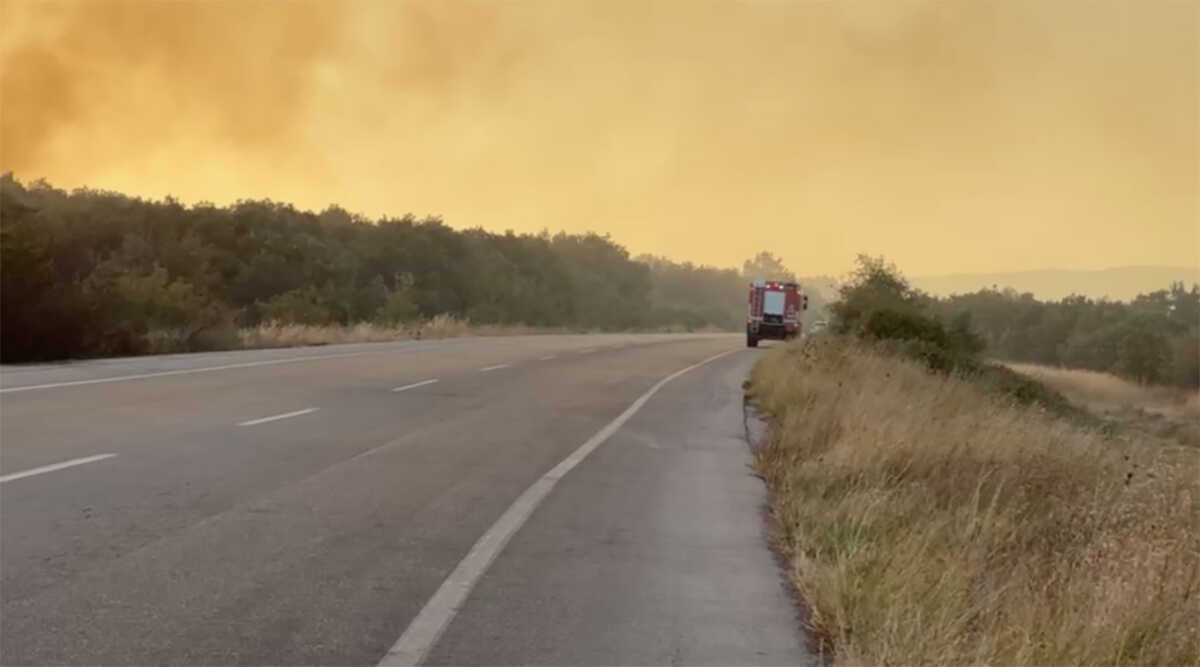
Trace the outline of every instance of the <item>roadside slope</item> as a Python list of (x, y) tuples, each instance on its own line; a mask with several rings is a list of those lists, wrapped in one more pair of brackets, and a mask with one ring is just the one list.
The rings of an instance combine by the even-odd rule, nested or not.
[(812, 628), (841, 664), (985, 663), (990, 664), (1195, 664), (1200, 658), (1200, 511), (1200, 460), (1195, 449), (1109, 439), (1032, 407), (1021, 407), (967, 379), (930, 373), (918, 365), (842, 339), (826, 339), (774, 349), (752, 372), (752, 394), (771, 419), (772, 431), (755, 463), (771, 489), (774, 520), (797, 588), (812, 609)]

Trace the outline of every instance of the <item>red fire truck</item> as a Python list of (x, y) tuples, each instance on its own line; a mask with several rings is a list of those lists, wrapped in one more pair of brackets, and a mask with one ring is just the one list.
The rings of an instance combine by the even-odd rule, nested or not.
[(750, 283), (746, 336), (747, 347), (756, 347), (760, 339), (788, 340), (800, 335), (802, 328), (800, 320), (802, 311), (807, 309), (809, 299), (802, 292), (798, 283), (760, 280)]

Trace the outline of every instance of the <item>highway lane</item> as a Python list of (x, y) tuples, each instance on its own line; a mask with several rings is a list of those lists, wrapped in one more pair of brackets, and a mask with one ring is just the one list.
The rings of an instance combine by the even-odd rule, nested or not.
[(784, 600), (779, 572), (762, 542), (762, 482), (748, 474), (741, 387), (754, 354), (749, 352), (700, 367), (665, 386), (551, 496), (496, 560), (429, 655), (428, 664), (461, 665), (579, 664), (598, 665), (784, 665), (817, 664), (798, 644), (794, 629), (802, 625)]
[[(485, 571), (461, 618), (452, 620), (429, 661), (501, 663), (657, 663), (663, 655), (683, 663), (793, 663), (802, 655), (792, 610), (758, 532), (761, 486), (745, 471), (746, 451), (727, 429), (738, 384), (754, 355), (728, 336), (527, 336), (161, 357), (0, 370), (0, 477), (106, 453), (115, 456), (0, 483), (0, 659), (9, 664), (373, 664), (379, 661), (475, 543), (525, 490), (664, 376), (722, 351), (736, 351), (665, 386), (634, 419), (653, 418), (666, 429), (653, 436), (658, 443), (707, 442), (722, 454), (697, 468), (691, 456), (652, 462), (637, 473), (603, 467), (608, 455), (625, 451), (634, 421), (565, 478), (496, 561), (496, 582)], [(695, 559), (692, 575), (708, 573), (717, 582), (686, 596), (686, 581), (664, 570), (657, 606), (605, 590), (604, 581), (557, 587), (516, 550), (534, 542), (560, 541), (563, 528), (609, 530), (626, 520), (645, 555), (661, 553), (660, 565), (686, 552), (726, 555)], [(608, 599), (610, 614), (577, 617), (567, 634), (552, 616), (525, 627), (505, 646), (493, 640), (493, 620), (472, 611), (509, 614), (497, 600), (528, 610), (557, 590), (557, 600)], [(672, 627), (729, 627), (719, 650), (701, 640), (714, 632), (618, 634), (617, 610), (629, 622), (677, 608)], [(719, 545), (652, 535), (681, 510), (695, 513), (681, 525), (711, 526)], [(529, 596), (496, 596), (492, 587), (515, 579), (526, 580)], [(591, 509), (573, 519), (558, 508), (572, 494)], [(655, 567), (613, 569), (611, 575), (650, 579)], [(562, 552), (562, 573), (588, 563)], [(718, 613), (712, 595), (729, 595), (726, 613)], [(595, 648), (602, 637), (617, 637), (605, 654)], [(553, 637), (552, 646), (520, 639)], [(608, 493), (587, 480), (607, 479)]]

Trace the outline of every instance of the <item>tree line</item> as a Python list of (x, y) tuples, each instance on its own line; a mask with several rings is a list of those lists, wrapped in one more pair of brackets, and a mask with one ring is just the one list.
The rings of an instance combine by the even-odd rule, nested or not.
[(979, 354), (998, 359), (1109, 372), (1139, 382), (1200, 388), (1200, 286), (1177, 283), (1126, 302), (1072, 296), (1056, 301), (1039, 301), (1030, 293), (1018, 293), (1011, 289), (988, 289), (938, 299), (911, 286), (898, 269), (884, 259), (860, 256), (855, 272), (841, 288), (839, 300), (832, 305), (835, 331), (869, 338), (906, 341), (909, 351), (939, 370), (968, 367)]
[[(741, 270), (707, 267), (650, 256), (635, 257), (608, 237), (595, 234), (497, 234), (478, 229), (454, 230), (435, 217), (366, 219), (334, 206), (317, 213), (270, 201), (242, 201), (226, 206), (145, 200), (86, 188), (67, 193), (40, 181), (26, 185), (7, 174), (0, 175), (0, 360), (11, 362), (237, 347), (237, 330), (267, 322), (338, 325), (366, 322), (395, 325), (447, 313), (477, 322), (597, 330), (743, 328), (748, 278), (796, 279), (779, 258), (766, 251), (746, 261)], [(991, 357), (1111, 372), (1141, 382), (1200, 387), (1200, 286), (1176, 284), (1125, 303), (1074, 296), (1057, 301), (1038, 301), (1032, 294), (994, 289), (937, 299), (910, 286), (899, 271), (881, 259), (863, 257), (834, 307), (835, 328), (937, 340), (927, 351), (980, 349)], [(819, 290), (811, 289), (808, 322), (823, 318), (826, 305)]]
[[(637, 258), (608, 237), (595, 234), (497, 234), (478, 229), (454, 230), (438, 218), (386, 217), (372, 221), (334, 206), (318, 213), (271, 201), (241, 201), (228, 206), (184, 205), (172, 199), (149, 201), (112, 192), (83, 189), (66, 192), (39, 181), (24, 185), (10, 174), (0, 175), (0, 360), (12, 362), (236, 347), (237, 330), (267, 322), (337, 325), (367, 322), (394, 325), (448, 313), (474, 322), (599, 330), (657, 329), (666, 327), (740, 329), (745, 321), (746, 279), (740, 272), (645, 256)], [(772, 270), (779, 259), (766, 253), (747, 263), (747, 270)]]
[(1177, 282), (1160, 290), (1139, 295), (1128, 303), (1075, 295), (1056, 301), (1038, 301), (1032, 294), (1006, 289), (987, 289), (939, 300), (936, 307), (949, 321), (965, 318), (984, 341), (988, 354), (1001, 359), (1109, 372), (1141, 383), (1171, 384), (1200, 389), (1200, 286)]

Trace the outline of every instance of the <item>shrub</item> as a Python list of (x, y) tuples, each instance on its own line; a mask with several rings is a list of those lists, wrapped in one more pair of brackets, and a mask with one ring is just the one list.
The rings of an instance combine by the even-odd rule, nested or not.
[(258, 304), (258, 310), (263, 320), (270, 322), (286, 322), (310, 325), (326, 325), (334, 322), (334, 316), (324, 302), (323, 295), (315, 288), (310, 286), (289, 291), (270, 298)]
[(982, 339), (970, 330), (970, 315), (957, 316), (949, 329), (942, 321), (927, 311), (929, 298), (911, 286), (895, 267), (882, 259), (860, 256), (852, 280), (840, 289), (840, 300), (830, 306), (835, 315), (834, 330), (871, 341), (888, 342), (891, 349), (921, 361), (927, 368), (941, 373), (957, 370), (972, 371), (978, 367), (977, 355), (984, 347)]

